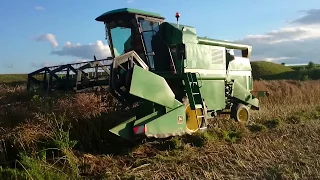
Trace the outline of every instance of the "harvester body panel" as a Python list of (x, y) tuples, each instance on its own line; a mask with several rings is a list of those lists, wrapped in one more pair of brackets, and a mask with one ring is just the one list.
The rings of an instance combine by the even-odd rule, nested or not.
[(145, 126), (145, 130), (144, 135), (148, 137), (161, 138), (166, 138), (172, 136), (182, 135), (188, 133), (186, 126), (185, 110), (185, 106), (181, 105), (180, 106), (176, 108), (171, 110), (160, 116), (156, 116), (156, 118), (142, 119), (137, 120), (133, 126), (138, 127)]
[(200, 89), (202, 96), (205, 100), (208, 110), (217, 110), (224, 109), (225, 105), (225, 80), (227, 76), (226, 73), (225, 52), (225, 48), (198, 44), (192, 43), (186, 43), (186, 56), (184, 72), (186, 73), (188, 72), (197, 73), (197, 78), (201, 87)]
[(149, 71), (147, 71), (142, 68), (138, 66), (134, 66), (132, 77), (130, 90), (130, 94), (134, 95), (141, 98), (152, 102), (169, 108), (174, 108), (182, 104), (175, 100), (175, 94), (174, 94), (164, 78), (160, 76)]
[(239, 83), (236, 80), (235, 83), (233, 85), (233, 91), (232, 96), (238, 99), (244, 101), (242, 102), (247, 102), (247, 103), (256, 107), (259, 107), (258, 100), (257, 98), (256, 98), (246, 89)]

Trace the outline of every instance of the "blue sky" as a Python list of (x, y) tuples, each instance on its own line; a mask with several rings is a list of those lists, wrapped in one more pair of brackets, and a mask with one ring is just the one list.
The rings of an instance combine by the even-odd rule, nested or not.
[(235, 41), (253, 45), (253, 60), (264, 59), (277, 62), (302, 63), (310, 61), (319, 62), (320, 58), (319, 47), (320, 33), (320, 10), (313, 9), (320, 6), (320, 0), (291, 1), (285, 0), (278, 1), (274, 0), (263, 1), (245, 0), (240, 1), (230, 0), (223, 1), (203, 0), (161, 0), (157, 1), (137, 0), (97, 0), (93, 1), (83, 0), (46, 0), (11, 0), (3, 1), (0, 7), (0, 51), (1, 55), (0, 64), (0, 73), (28, 73), (45, 65), (49, 65), (87, 60), (96, 55), (101, 59), (109, 53), (106, 43), (103, 23), (95, 21), (96, 17), (109, 10), (126, 7), (135, 8), (160, 13), (168, 21), (175, 22), (174, 16), (177, 11), (181, 13), (180, 23), (196, 27), (199, 36), (205, 36), (217, 39)]

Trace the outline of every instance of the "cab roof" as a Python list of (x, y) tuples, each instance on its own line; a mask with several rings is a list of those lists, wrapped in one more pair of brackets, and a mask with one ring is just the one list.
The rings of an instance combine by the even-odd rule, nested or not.
[(99, 21), (105, 21), (111, 17), (114, 16), (129, 14), (135, 14), (142, 15), (150, 17), (158, 18), (162, 19), (166, 19), (159, 14), (151, 12), (136, 9), (128, 8), (120, 8), (122, 9), (117, 9), (106, 12), (99, 16), (94, 20)]

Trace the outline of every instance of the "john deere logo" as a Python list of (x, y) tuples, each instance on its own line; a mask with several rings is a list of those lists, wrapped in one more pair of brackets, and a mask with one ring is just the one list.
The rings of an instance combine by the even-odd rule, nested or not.
[(179, 124), (183, 124), (183, 116), (181, 115), (179, 115), (177, 119), (177, 123)]

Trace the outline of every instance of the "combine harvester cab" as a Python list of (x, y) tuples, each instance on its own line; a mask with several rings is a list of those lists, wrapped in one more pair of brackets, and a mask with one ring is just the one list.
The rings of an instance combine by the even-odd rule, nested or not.
[[(184, 25), (179, 25), (179, 13), (176, 14), (177, 23), (165, 22), (163, 17), (158, 14), (132, 9), (125, 8), (106, 12), (95, 19), (104, 23), (106, 35), (112, 56), (108, 69), (97, 60), (77, 69), (67, 65), (51, 70), (47, 68), (41, 70), (50, 71), (50, 78), (57, 71), (64, 68), (71, 69), (75, 74), (71, 84), (65, 83), (76, 90), (87, 86), (82, 85), (83, 69), (89, 67), (101, 67), (105, 74), (98, 85), (107, 85), (110, 93), (120, 102), (125, 105), (139, 105), (134, 109), (134, 116), (110, 129), (111, 132), (125, 139), (132, 140), (142, 137), (166, 138), (167, 137), (194, 133), (206, 129), (208, 124), (207, 120), (220, 114), (229, 113), (234, 120), (246, 123), (249, 118), (249, 109), (259, 110), (259, 100), (251, 94), (253, 83), (249, 58), (252, 50), (250, 46), (206, 38), (197, 37), (195, 28)], [(232, 50), (241, 50), (242, 57), (234, 57)], [(29, 79), (36, 81), (32, 76), (37, 72), (29, 74)]]
[[(131, 104), (138, 103), (135, 116), (111, 129), (110, 131), (126, 139), (132, 139), (138, 136), (161, 138), (178, 135), (190, 134), (207, 128), (207, 119), (214, 117), (221, 113), (230, 113), (231, 117), (237, 121), (246, 122), (249, 118), (249, 109), (259, 109), (259, 100), (251, 94), (252, 84), (251, 66), (249, 59), (251, 52), (250, 46), (211, 39), (197, 37), (195, 28), (183, 25), (179, 25), (178, 21), (180, 14), (176, 13), (177, 23), (171, 23), (165, 22), (163, 17), (158, 14), (132, 9), (125, 8), (107, 12), (96, 18), (96, 20), (104, 23), (108, 42), (114, 59), (110, 76), (110, 91), (117, 99), (123, 103)], [(235, 49), (241, 51), (243, 57), (234, 57), (231, 52)]]

